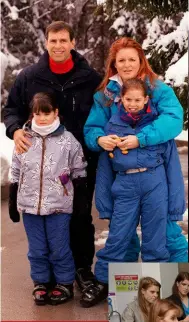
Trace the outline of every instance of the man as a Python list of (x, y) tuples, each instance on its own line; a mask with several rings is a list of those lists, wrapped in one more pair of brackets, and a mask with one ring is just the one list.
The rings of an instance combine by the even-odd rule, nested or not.
[[(81, 290), (95, 280), (91, 268), (95, 250), (94, 243), (94, 228), (91, 214), (92, 200), (95, 182), (95, 175), (98, 157), (97, 154), (88, 150), (84, 143), (83, 132), (83, 128), (93, 102), (93, 96), (94, 92), (101, 80), (100, 76), (90, 67), (85, 59), (78, 53), (74, 49), (75, 44), (74, 33), (70, 26), (61, 21), (57, 21), (50, 24), (46, 30), (46, 50), (37, 63), (31, 66), (24, 68), (18, 76), (10, 92), (7, 103), (4, 110), (4, 120), (6, 127), (6, 133), (8, 137), (14, 140), (18, 153), (26, 152), (30, 145), (29, 139), (22, 128), (23, 124), (28, 120), (30, 113), (29, 105), (34, 94), (41, 92), (55, 92), (59, 109), (59, 113), (67, 130), (71, 132), (82, 145), (86, 159), (88, 163), (87, 174), (87, 188), (78, 191), (77, 186), (74, 186), (75, 194), (74, 200), (75, 204), (70, 226), (71, 245), (76, 267), (76, 280)], [(82, 205), (82, 192), (87, 194), (88, 205)]]

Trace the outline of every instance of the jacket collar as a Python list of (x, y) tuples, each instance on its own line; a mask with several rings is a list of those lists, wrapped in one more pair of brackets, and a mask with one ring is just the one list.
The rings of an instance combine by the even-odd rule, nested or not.
[(117, 74), (113, 76), (108, 79), (110, 80), (106, 87), (104, 91), (104, 95), (105, 95), (107, 99), (112, 100), (115, 102), (119, 102), (120, 100), (120, 95), (121, 89), (123, 84), (121, 79), (119, 75)]
[[(70, 79), (73, 77), (74, 81), (78, 79), (79, 79), (80, 82), (86, 82), (86, 77), (90, 74), (92, 70), (88, 64), (88, 63), (84, 57), (74, 50), (71, 50), (72, 60), (73, 58), (74, 64), (74, 68), (75, 72), (74, 73)], [(36, 78), (39, 78), (45, 80), (45, 81), (60, 85), (56, 76), (56, 74), (52, 73), (49, 66), (49, 55), (47, 51), (45, 51), (43, 55), (40, 58), (37, 64), (36, 65), (36, 75), (35, 73)]]
[[(40, 136), (41, 137), (38, 133), (34, 132), (31, 128), (31, 122), (30, 120), (26, 122), (23, 127), (24, 130), (29, 133), (29, 135), (33, 136), (32, 137), (36, 136)], [(51, 133), (48, 135), (46, 136), (58, 136), (64, 133), (65, 129), (65, 128), (61, 123), (60, 126), (52, 133)]]
[[(106, 87), (104, 91), (104, 93), (107, 99), (110, 99), (114, 101), (115, 103), (120, 101), (120, 95), (121, 89), (123, 85), (123, 83), (121, 77), (120, 78), (119, 74), (116, 74), (112, 76), (108, 79), (110, 80)], [(146, 83), (148, 90), (148, 95), (151, 95), (151, 93), (155, 85), (152, 85), (150, 82), (148, 77), (146, 77), (144, 81)]]
[[(131, 123), (129, 119), (127, 119), (127, 114), (128, 114), (124, 109), (123, 105), (122, 104), (118, 104), (118, 111), (112, 117), (110, 122), (113, 124), (120, 125), (124, 126), (125, 127), (130, 126), (135, 123)], [(149, 100), (146, 107), (146, 113), (143, 114), (141, 111), (141, 118), (137, 121), (136, 126), (140, 126), (154, 120), (157, 116), (158, 114), (156, 108), (151, 103), (150, 98)], [(125, 121), (124, 119), (125, 117)]]
[[(78, 69), (81, 69), (89, 72), (91, 69), (88, 63), (84, 57), (74, 50), (71, 50), (71, 53), (75, 68), (76, 67), (78, 67)], [(40, 70), (49, 69), (50, 72), (49, 64), (49, 55), (47, 49), (42, 56), (40, 58), (37, 64), (38, 70)]]
[(116, 82), (122, 87), (123, 86), (123, 82), (121, 78), (118, 73), (109, 78), (109, 80), (115, 81)]

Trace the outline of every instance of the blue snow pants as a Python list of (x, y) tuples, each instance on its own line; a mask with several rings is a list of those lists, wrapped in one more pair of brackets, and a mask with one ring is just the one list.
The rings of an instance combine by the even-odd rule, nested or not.
[(71, 250), (70, 247), (70, 224), (71, 214), (53, 214), (45, 216), (35, 215), (25, 213), (23, 216), (23, 221), (27, 236), (29, 245), (28, 258), (30, 262), (32, 280), (37, 283), (46, 283), (50, 282), (52, 269), (57, 283), (64, 284), (72, 284), (75, 279), (75, 268)]
[[(169, 262), (173, 262), (177, 263), (179, 262), (184, 263), (188, 263), (189, 259), (188, 254), (188, 243), (185, 237), (182, 233), (182, 229), (181, 228), (177, 223), (177, 222), (172, 221), (168, 218), (167, 222), (166, 231), (166, 245), (169, 252), (170, 256)], [(139, 255), (140, 251), (140, 241), (138, 235), (135, 233), (129, 245), (123, 260), (123, 262), (138, 262)]]
[(169, 262), (170, 256), (166, 246), (166, 231), (168, 212), (168, 192), (167, 181), (164, 166), (160, 165), (159, 167), (149, 169), (145, 172), (129, 174), (122, 173), (118, 173), (112, 187), (112, 195), (114, 199), (114, 208), (113, 215), (111, 220), (109, 234), (104, 248), (97, 252), (97, 262), (95, 266), (95, 274), (97, 279), (101, 282), (108, 283), (108, 262), (123, 262), (129, 246), (130, 247), (131, 241), (135, 233), (140, 219), (142, 232), (142, 237), (141, 254), (143, 262)]
[(167, 241), (167, 248), (170, 254), (170, 258), (169, 262), (184, 262), (188, 263), (188, 243), (185, 237), (182, 233), (182, 229), (181, 228), (177, 223), (172, 221), (168, 219), (167, 226), (167, 237), (166, 235)]

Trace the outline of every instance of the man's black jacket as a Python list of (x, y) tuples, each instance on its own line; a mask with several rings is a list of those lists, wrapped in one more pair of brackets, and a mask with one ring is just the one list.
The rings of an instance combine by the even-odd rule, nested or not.
[(75, 137), (82, 144), (86, 156), (92, 155), (94, 154), (87, 149), (84, 143), (83, 132), (83, 128), (93, 102), (93, 95), (102, 78), (89, 66), (85, 58), (75, 51), (73, 49), (71, 52), (74, 63), (74, 70), (70, 77), (63, 86), (59, 82), (56, 74), (52, 73), (49, 67), (49, 56), (47, 51), (43, 54), (37, 63), (22, 70), (18, 76), (10, 92), (7, 103), (4, 110), (4, 122), (6, 126), (6, 133), (8, 137), (12, 139), (15, 130), (21, 128), (28, 119), (31, 111), (30, 112), (29, 104), (34, 95), (39, 92), (55, 92), (59, 109), (59, 113), (63, 118), (63, 123), (68, 131), (72, 132)]

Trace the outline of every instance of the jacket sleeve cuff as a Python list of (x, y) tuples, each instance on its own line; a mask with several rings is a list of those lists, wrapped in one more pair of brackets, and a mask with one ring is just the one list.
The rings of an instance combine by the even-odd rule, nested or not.
[(112, 215), (112, 213), (110, 212), (100, 212), (99, 214), (99, 218), (102, 219), (111, 219)]
[(85, 138), (86, 144), (90, 150), (97, 152), (100, 152), (104, 150), (99, 146), (98, 142), (97, 142), (99, 137), (104, 136), (105, 136), (105, 134), (103, 130), (99, 129), (95, 129), (92, 134), (92, 138), (88, 137), (90, 138)]
[(145, 135), (144, 134), (140, 132), (141, 133), (136, 134), (137, 138), (138, 138), (139, 144), (141, 148), (145, 147), (147, 145)]
[(22, 129), (22, 127), (17, 124), (15, 124), (11, 126), (6, 129), (6, 133), (7, 137), (10, 137), (8, 138), (13, 139), (14, 132), (19, 129)]
[(183, 221), (183, 215), (181, 214), (169, 214), (169, 219), (172, 221)]

